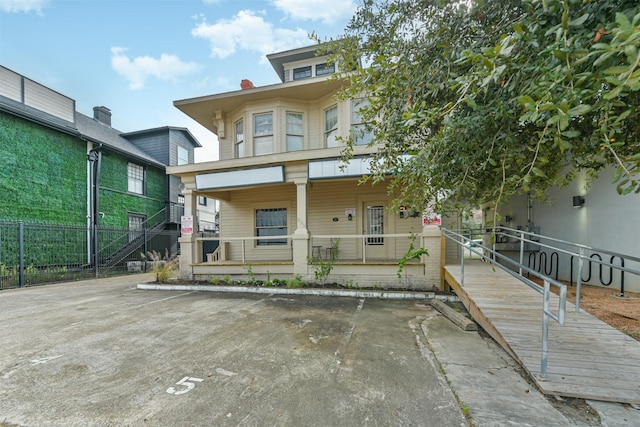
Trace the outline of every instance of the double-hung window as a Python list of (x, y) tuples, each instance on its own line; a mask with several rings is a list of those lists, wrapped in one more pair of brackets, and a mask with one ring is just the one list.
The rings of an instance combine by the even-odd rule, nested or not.
[(235, 123), (235, 134), (234, 139), (235, 149), (234, 147), (235, 153), (235, 158), (240, 158), (244, 157), (244, 125), (242, 119)]
[(128, 175), (128, 191), (132, 193), (140, 194), (144, 194), (144, 182), (145, 172), (143, 166), (132, 163), (128, 163), (127, 167)]
[(270, 237), (267, 239), (257, 239), (257, 246), (287, 245), (287, 238), (274, 238), (274, 236), (287, 236), (288, 232), (287, 223), (287, 208), (269, 208), (265, 209), (255, 209), (255, 229), (257, 237)]
[(254, 155), (260, 155), (271, 154), (273, 151), (273, 114), (271, 113), (256, 114), (254, 117)]
[(330, 148), (338, 146), (337, 136), (337, 132), (338, 114), (337, 105), (325, 110), (325, 121), (324, 126), (326, 147)]
[(368, 99), (356, 99), (351, 101), (351, 107), (352, 111), (351, 116), (351, 127), (353, 142), (357, 145), (366, 145), (372, 140), (373, 136), (372, 131), (367, 129), (362, 116), (361, 110), (368, 108), (370, 104)]
[(287, 133), (286, 137), (287, 147), (287, 151), (298, 151), (303, 149), (304, 138), (303, 133), (303, 116), (301, 113), (287, 112)]

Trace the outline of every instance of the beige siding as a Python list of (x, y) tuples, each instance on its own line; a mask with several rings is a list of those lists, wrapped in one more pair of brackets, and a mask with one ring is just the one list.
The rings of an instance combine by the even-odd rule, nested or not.
[(0, 67), (0, 95), (4, 96), (13, 100), (20, 102), (22, 102), (22, 86), (21, 84), (22, 80), (22, 76), (3, 67)]
[[(288, 234), (292, 234), (294, 230), (296, 214), (296, 189), (294, 184), (288, 183), (276, 186), (267, 186), (241, 191), (234, 191), (230, 200), (222, 203), (220, 212), (221, 230), (221, 238), (240, 237), (248, 237), (255, 236), (255, 209), (266, 208), (288, 208)], [(291, 260), (291, 241), (285, 246), (270, 246), (260, 247), (256, 245), (254, 241), (246, 241), (245, 246), (245, 254), (247, 262), (266, 260), (276, 260), (287, 261)], [(233, 240), (229, 245), (232, 259), (241, 259), (242, 243)]]
[(45, 112), (70, 122), (75, 122), (75, 110), (74, 101), (46, 87), (32, 81), (28, 79), (24, 79), (25, 91), (25, 95), (24, 104)]

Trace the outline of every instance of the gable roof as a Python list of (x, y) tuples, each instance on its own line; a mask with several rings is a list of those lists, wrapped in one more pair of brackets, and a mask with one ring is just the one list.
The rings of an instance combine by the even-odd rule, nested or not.
[(163, 168), (167, 166), (149, 155), (122, 136), (123, 133), (95, 119), (76, 112), (76, 126), (82, 137), (92, 142), (102, 144), (106, 147), (126, 155), (134, 157), (148, 164)]

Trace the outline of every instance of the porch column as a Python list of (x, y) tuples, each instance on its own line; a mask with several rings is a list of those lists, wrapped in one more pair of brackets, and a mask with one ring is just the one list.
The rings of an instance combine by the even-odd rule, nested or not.
[(442, 246), (441, 244), (442, 234), (440, 226), (428, 225), (423, 227), (422, 234), (422, 247), (428, 250), (428, 256), (423, 256), (421, 261), (424, 263), (424, 269), (425, 279), (427, 284), (436, 287), (441, 287), (441, 259)]
[(296, 228), (293, 234), (292, 243), (294, 270), (294, 274), (306, 277), (308, 273), (307, 259), (309, 254), (309, 233), (307, 227), (307, 191), (306, 186), (307, 182), (306, 178), (295, 179), (297, 199), (296, 210), (297, 214), (296, 219)]
[[(197, 242), (193, 233), (183, 233), (179, 239), (180, 247), (180, 278), (193, 279), (193, 273), (191, 265), (198, 262), (197, 257)], [(197, 223), (196, 214), (197, 216), (196, 205), (195, 182), (187, 183), (183, 179), (184, 189), (181, 191), (184, 196), (184, 216), (193, 216), (193, 222), (194, 232)]]

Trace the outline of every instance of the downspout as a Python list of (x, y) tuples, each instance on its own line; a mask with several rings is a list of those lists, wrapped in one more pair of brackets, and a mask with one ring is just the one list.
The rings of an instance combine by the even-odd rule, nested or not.
[(99, 258), (98, 260), (99, 249), (98, 230), (100, 219), (100, 184), (102, 151), (102, 144), (98, 144), (98, 146), (90, 151), (88, 155), (89, 162), (91, 163), (92, 199), (91, 214), (92, 240), (92, 245), (93, 251), (92, 262), (94, 269), (95, 277), (98, 277)]

